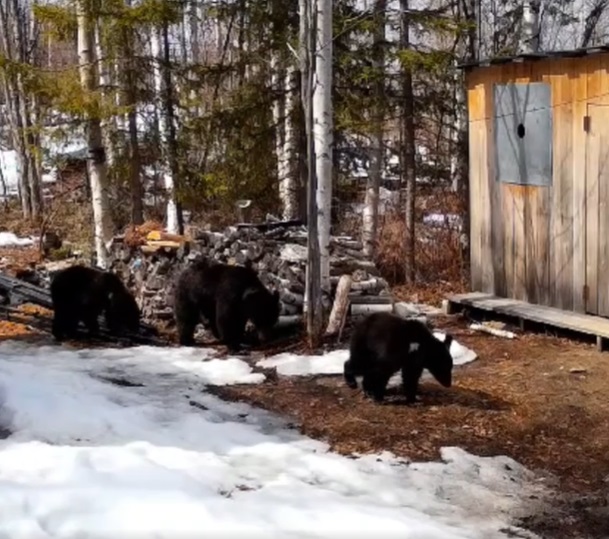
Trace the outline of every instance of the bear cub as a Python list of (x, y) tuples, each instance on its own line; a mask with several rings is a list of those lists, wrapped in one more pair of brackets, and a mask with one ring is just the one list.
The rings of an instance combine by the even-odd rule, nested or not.
[(103, 313), (108, 330), (114, 334), (119, 334), (126, 330), (137, 333), (140, 323), (140, 311), (135, 299), (117, 275), (111, 272), (85, 266), (75, 265), (58, 272), (51, 281), (50, 290), (54, 313), (52, 328), (53, 335), (57, 341), (75, 337), (79, 322), (83, 322), (91, 336), (99, 334), (98, 316)]
[(418, 387), (418, 383), (424, 369), (428, 370), (443, 387), (451, 387), (453, 360), (449, 351), (453, 337), (447, 334), (444, 342), (437, 339), (425, 324), (416, 320), (406, 320), (389, 313), (374, 313), (357, 325), (350, 341), (350, 357), (344, 364), (344, 378), (347, 385), (354, 390), (358, 387), (356, 376), (363, 376), (363, 390), (377, 402), (383, 401), (388, 381), (396, 372), (401, 371), (403, 389), (408, 403), (415, 403)]
[(246, 266), (234, 266), (209, 261), (203, 258), (197, 258), (179, 276), (174, 295), (174, 313), (180, 346), (194, 346), (194, 332), (197, 325), (202, 319), (206, 319), (215, 338), (224, 343), (232, 353), (240, 350), (247, 321), (250, 320), (256, 328), (260, 340), (267, 340), (273, 327), (278, 319), (280, 311), (279, 291), (270, 292), (262, 283), (249, 262)]

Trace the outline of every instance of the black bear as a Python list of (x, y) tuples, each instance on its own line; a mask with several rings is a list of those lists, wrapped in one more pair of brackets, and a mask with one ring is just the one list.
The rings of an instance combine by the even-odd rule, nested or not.
[(94, 268), (77, 265), (59, 271), (53, 278), (50, 289), (54, 312), (52, 332), (56, 340), (60, 341), (67, 337), (75, 338), (78, 325), (81, 320), (91, 335), (96, 335), (99, 331), (98, 316), (103, 313), (110, 333), (119, 334), (125, 330), (133, 332), (138, 331), (140, 322), (140, 310), (134, 298), (117, 275)]
[(443, 387), (451, 387), (453, 360), (449, 351), (453, 336), (447, 335), (442, 343), (422, 322), (415, 320), (406, 320), (389, 313), (374, 313), (357, 325), (350, 341), (350, 357), (344, 364), (344, 378), (347, 385), (354, 390), (358, 387), (356, 376), (363, 376), (363, 388), (366, 394), (374, 398), (377, 403), (383, 400), (388, 381), (395, 373), (401, 370), (403, 389), (409, 404), (415, 402), (418, 385), (423, 370), (427, 369)]
[(267, 290), (250, 264), (243, 266), (234, 266), (213, 262), (200, 258), (192, 262), (179, 276), (174, 296), (174, 312), (178, 333), (179, 343), (184, 346), (194, 345), (194, 330), (202, 318), (206, 319), (214, 336), (225, 344), (231, 352), (239, 351), (248, 319), (254, 324), (261, 340), (266, 340), (279, 317), (280, 305), (278, 291), (271, 292)]

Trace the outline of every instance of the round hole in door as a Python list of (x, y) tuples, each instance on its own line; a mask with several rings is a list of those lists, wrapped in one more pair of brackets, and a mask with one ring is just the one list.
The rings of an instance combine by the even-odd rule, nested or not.
[(517, 134), (519, 138), (524, 138), (525, 134), (525, 127), (521, 122), (517, 127)]

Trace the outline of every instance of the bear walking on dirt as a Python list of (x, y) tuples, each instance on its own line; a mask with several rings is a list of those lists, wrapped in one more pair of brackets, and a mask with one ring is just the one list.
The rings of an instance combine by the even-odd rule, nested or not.
[(415, 403), (418, 383), (424, 369), (428, 370), (441, 385), (451, 387), (453, 360), (449, 351), (453, 336), (447, 335), (444, 342), (440, 341), (422, 322), (414, 320), (406, 320), (389, 313), (374, 313), (357, 325), (352, 336), (350, 344), (350, 357), (344, 364), (344, 378), (347, 385), (354, 390), (358, 387), (356, 376), (363, 376), (363, 388), (366, 394), (370, 396), (377, 402), (381, 402), (384, 398), (386, 387), (389, 380), (395, 373), (401, 370), (403, 389), (408, 403)]
[(179, 343), (184, 346), (194, 345), (194, 330), (203, 317), (207, 320), (214, 336), (225, 344), (231, 352), (239, 351), (248, 319), (254, 324), (261, 340), (266, 340), (278, 319), (280, 310), (279, 293), (267, 290), (250, 264), (246, 266), (234, 266), (217, 263), (200, 258), (192, 262), (179, 276), (174, 297), (174, 313), (177, 326)]
[(54, 312), (52, 332), (56, 340), (60, 341), (67, 337), (71, 338), (75, 337), (79, 322), (83, 322), (92, 336), (98, 334), (99, 330), (98, 318), (103, 311), (108, 330), (114, 334), (119, 334), (126, 330), (137, 333), (140, 322), (140, 311), (135, 299), (116, 274), (94, 268), (75, 265), (58, 272), (52, 280), (50, 289)]

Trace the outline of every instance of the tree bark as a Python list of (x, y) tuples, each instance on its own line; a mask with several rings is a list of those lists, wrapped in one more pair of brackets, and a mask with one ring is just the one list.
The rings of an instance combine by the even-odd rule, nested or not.
[[(415, 237), (415, 207), (416, 191), (415, 146), (414, 103), (414, 98), (412, 80), (412, 71), (410, 65), (404, 65), (402, 72), (403, 111), (401, 164), (403, 179), (406, 187), (405, 206), (405, 222), (406, 226), (405, 245), (405, 277), (407, 282), (412, 283), (416, 278), (415, 253), (416, 244)], [(400, 0), (401, 12), (401, 31), (400, 42), (402, 51), (410, 49), (409, 31), (410, 27), (409, 0)]]
[(521, 53), (527, 53), (529, 54), (538, 52), (540, 43), (539, 42), (539, 10), (540, 8), (538, 0), (524, 0), (523, 2), (521, 34), (519, 48)]
[(333, 120), (332, 97), (332, 68), (333, 46), (332, 20), (333, 10), (332, 0), (317, 0), (315, 13), (317, 28), (315, 71), (315, 81), (313, 95), (313, 134), (315, 141), (315, 160), (317, 180), (317, 216), (319, 236), (320, 255), (321, 286), (323, 291), (329, 294), (330, 290), (330, 269), (329, 254), (331, 223), (332, 188), (333, 168)]
[(323, 323), (323, 317), (321, 297), (321, 261), (318, 228), (318, 211), (316, 207), (317, 183), (317, 176), (315, 164), (314, 111), (313, 95), (314, 91), (314, 78), (316, 58), (315, 50), (316, 32), (316, 20), (314, 6), (314, 0), (299, 0), (301, 23), (300, 30), (301, 40), (301, 73), (303, 78), (302, 93), (303, 108), (305, 112), (305, 120), (307, 139), (307, 159), (308, 181), (307, 191), (308, 237), (307, 245), (308, 249), (306, 277), (305, 302), (304, 308), (306, 315), (307, 334), (310, 348), (316, 348), (320, 345)]
[[(164, 57), (161, 46), (161, 37), (158, 29), (153, 28), (151, 32), (151, 45), (152, 53), (155, 59), (154, 64), (153, 71), (155, 90), (159, 105), (157, 108), (157, 126), (165, 164), (169, 159), (169, 131), (168, 104), (164, 72), (166, 72)], [(161, 168), (161, 173), (163, 178), (166, 195), (167, 231), (171, 233), (179, 233), (178, 205), (176, 200), (174, 178), (172, 171), (172, 167), (168, 167), (164, 164)]]
[(379, 192), (383, 168), (384, 156), (384, 64), (385, 30), (385, 22), (386, 0), (376, 0), (375, 9), (375, 25), (373, 49), (374, 87), (375, 101), (373, 107), (373, 133), (371, 138), (370, 159), (370, 171), (367, 177), (363, 216), (362, 239), (364, 254), (370, 257), (375, 255), (377, 243)]
[[(107, 169), (104, 149), (102, 141), (102, 133), (100, 120), (89, 111), (87, 123), (87, 132), (88, 154), (87, 167), (90, 180), (94, 221), (95, 248), (98, 266), (106, 269), (108, 262), (108, 244), (112, 238), (113, 228), (109, 208), (109, 203), (107, 191)], [(94, 26), (86, 0), (78, 0), (77, 7), (78, 44), (80, 80), (84, 90), (92, 94), (97, 88), (97, 76), (95, 67), (94, 48)]]

